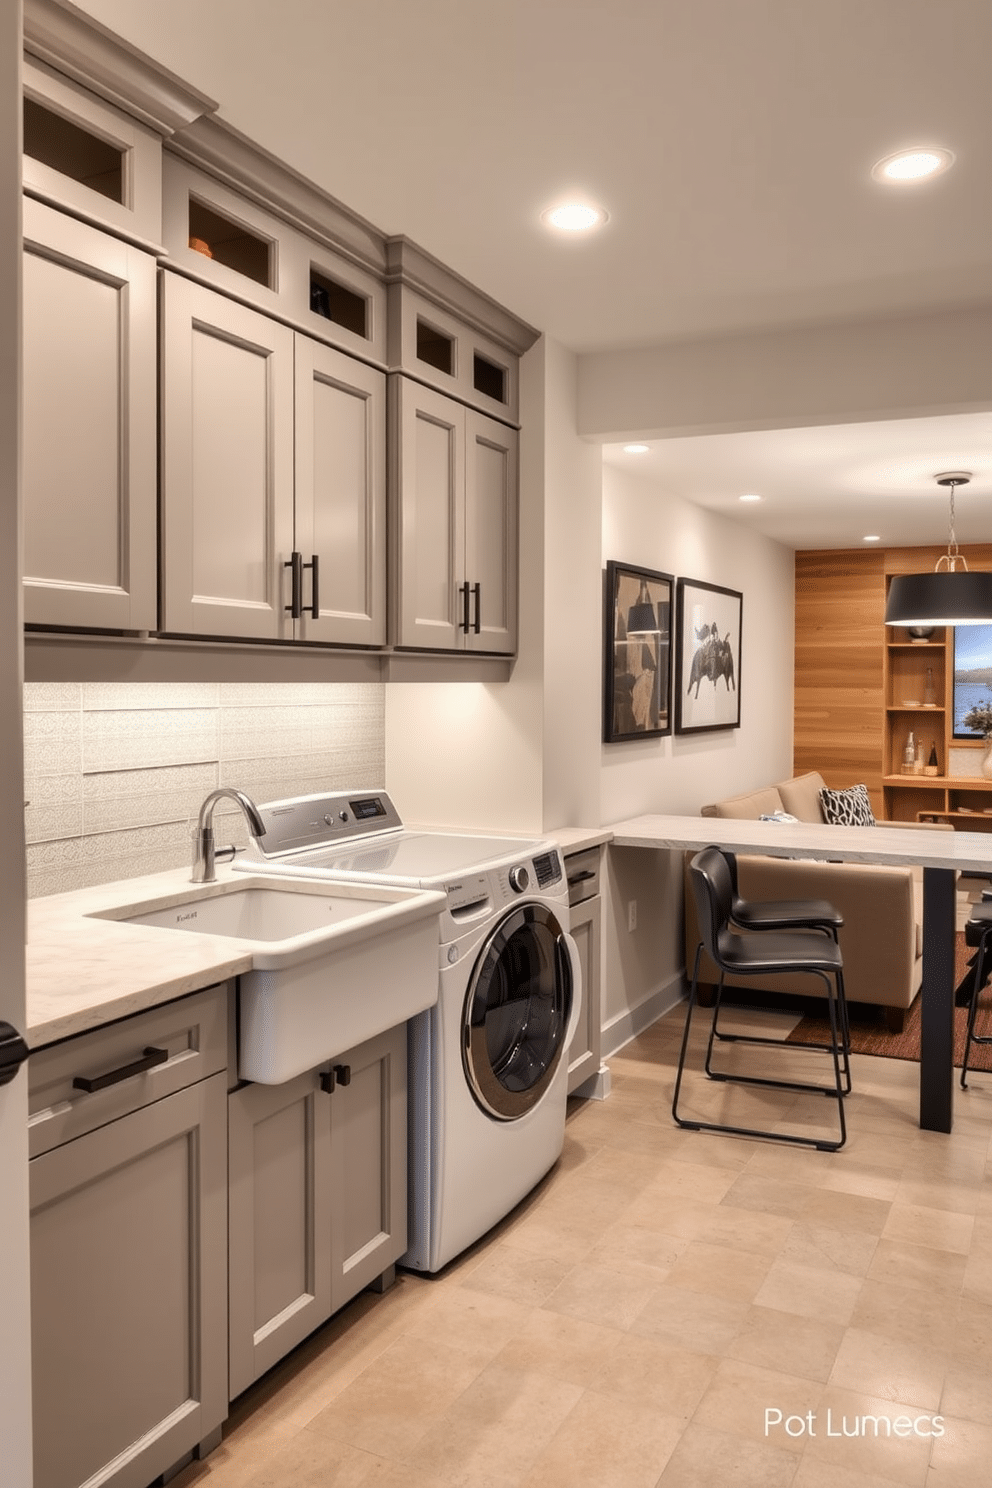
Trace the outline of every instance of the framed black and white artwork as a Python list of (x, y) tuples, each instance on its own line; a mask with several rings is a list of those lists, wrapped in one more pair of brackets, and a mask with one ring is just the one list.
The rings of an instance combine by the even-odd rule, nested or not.
[(671, 734), (670, 690), (671, 668), (671, 622), (674, 576), (610, 560), (606, 569), (605, 618), (605, 653), (604, 742), (615, 742)]
[(727, 588), (680, 577), (677, 588), (675, 732), (681, 734), (740, 727), (742, 594)]

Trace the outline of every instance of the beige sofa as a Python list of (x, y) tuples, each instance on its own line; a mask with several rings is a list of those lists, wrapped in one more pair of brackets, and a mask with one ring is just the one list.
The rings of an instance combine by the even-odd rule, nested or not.
[[(743, 856), (739, 860), (740, 893), (745, 897), (759, 899), (826, 898), (842, 912), (845, 921), (840, 936), (848, 1001), (882, 1005), (890, 1029), (901, 1032), (905, 1016), (920, 987), (922, 971), (922, 875), (920, 870), (887, 866)], [(825, 783), (815, 772), (701, 808), (703, 817), (754, 819), (781, 810), (804, 821), (823, 822), (818, 793)], [(772, 992), (823, 996), (823, 982), (809, 974), (769, 979), (768, 990)], [(693, 902), (686, 886), (686, 959), (690, 974), (699, 938)], [(700, 973), (700, 983), (715, 983), (719, 974), (705, 955)], [(754, 988), (754, 979), (727, 977), (727, 984)], [(713, 839), (719, 845), (721, 833), (715, 824)], [(936, 829), (953, 830), (945, 823)]]

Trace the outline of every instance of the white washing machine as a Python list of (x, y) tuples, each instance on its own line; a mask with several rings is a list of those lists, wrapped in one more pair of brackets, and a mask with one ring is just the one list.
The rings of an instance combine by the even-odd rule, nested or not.
[(569, 930), (567, 885), (559, 851), (554, 842), (405, 828), (385, 791), (361, 790), (274, 802), (258, 807), (267, 831), (236, 864), (249, 870), (444, 890), (448, 901), (439, 918), (439, 996), (437, 1005), (411, 1021), (409, 1044), (409, 1247), (400, 1264), (434, 1273), (489, 1230), (529, 1192), (557, 1160), (563, 1146), (567, 1087), (567, 1050), (577, 1024), (582, 992), (579, 956)]

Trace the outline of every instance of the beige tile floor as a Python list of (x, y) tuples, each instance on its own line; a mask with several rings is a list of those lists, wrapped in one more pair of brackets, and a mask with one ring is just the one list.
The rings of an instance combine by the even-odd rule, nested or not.
[[(980, 1076), (957, 1099), (952, 1137), (918, 1130), (916, 1065), (856, 1056), (847, 1147), (837, 1154), (675, 1129), (668, 1109), (682, 1016), (677, 1009), (611, 1059), (614, 1092), (606, 1102), (572, 1102), (562, 1160), (544, 1182), (497, 1229), (435, 1279), (404, 1273), (386, 1295), (363, 1294), (236, 1403), (217, 1452), (176, 1477), (175, 1488), (569, 1488), (881, 1488), (891, 1483), (933, 1488), (971, 1488), (988, 1481), (992, 1451), (992, 1075)], [(689, 1096), (703, 1108), (768, 1113), (772, 1097), (693, 1084)], [(830, 1102), (803, 1096), (791, 1100), (785, 1118), (797, 1130), (830, 1117)]]

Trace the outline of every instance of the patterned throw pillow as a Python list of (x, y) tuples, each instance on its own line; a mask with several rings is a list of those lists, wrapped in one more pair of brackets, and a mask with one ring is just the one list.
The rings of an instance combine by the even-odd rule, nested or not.
[(833, 790), (825, 787), (820, 790), (820, 801), (825, 821), (831, 825), (872, 826), (876, 824), (870, 804), (867, 788), (865, 784), (857, 784), (846, 790)]

